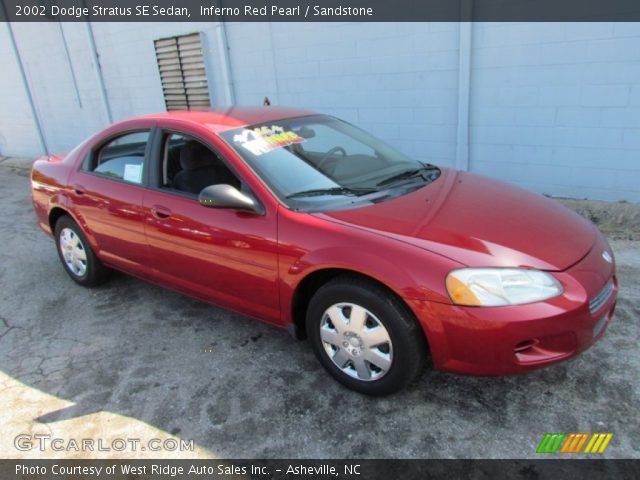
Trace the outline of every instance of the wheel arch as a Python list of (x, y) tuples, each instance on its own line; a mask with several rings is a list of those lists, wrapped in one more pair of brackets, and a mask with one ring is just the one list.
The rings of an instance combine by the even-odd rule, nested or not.
[(100, 249), (94, 237), (88, 228), (86, 224), (82, 219), (77, 217), (67, 207), (56, 204), (49, 210), (48, 219), (48, 223), (51, 230), (51, 234), (55, 237), (55, 226), (58, 220), (63, 216), (69, 216), (79, 227), (87, 238), (90, 246), (96, 254), (99, 256)]
[(61, 217), (66, 215), (72, 218), (74, 217), (65, 209), (61, 207), (57, 206), (51, 209), (48, 216), (48, 222), (50, 229), (53, 235), (55, 232), (55, 226), (57, 222)]
[[(318, 269), (308, 273), (297, 285), (293, 293), (291, 304), (291, 316), (293, 331), (296, 338), (301, 339), (307, 338), (306, 329), (306, 314), (309, 303), (315, 292), (321, 287), (335, 278), (342, 276), (351, 276), (375, 284), (386, 291), (397, 299), (414, 319), (419, 326), (420, 324), (414, 312), (404, 299), (396, 291), (386, 284), (378, 279), (358, 271), (347, 268), (335, 267), (328, 267)], [(423, 331), (425, 340), (428, 344), (427, 338)]]

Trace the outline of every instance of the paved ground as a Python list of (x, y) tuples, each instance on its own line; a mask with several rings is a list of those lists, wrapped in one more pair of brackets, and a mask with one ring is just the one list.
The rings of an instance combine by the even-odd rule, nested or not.
[[(0, 163), (0, 399), (3, 407), (0, 412), (0, 457), (39, 456), (39, 452), (20, 453), (13, 448), (13, 437), (20, 432), (47, 432), (65, 439), (100, 435), (109, 438), (129, 432), (132, 437), (171, 436), (194, 441), (198, 450), (190, 456), (234, 458), (275, 457), (535, 457), (535, 448), (545, 432), (599, 431), (615, 433), (606, 457), (640, 457), (640, 355), (638, 351), (640, 304), (640, 241), (615, 241), (613, 245), (619, 262), (621, 294), (616, 317), (604, 339), (577, 359), (524, 376), (504, 378), (474, 378), (427, 372), (417, 384), (401, 394), (381, 399), (367, 398), (343, 389), (320, 369), (306, 343), (293, 340), (286, 333), (122, 275), (96, 291), (74, 285), (58, 263), (53, 241), (37, 229), (31, 207), (27, 175)], [(47, 457), (78, 454), (48, 451)], [(119, 456), (102, 452), (94, 456)]]

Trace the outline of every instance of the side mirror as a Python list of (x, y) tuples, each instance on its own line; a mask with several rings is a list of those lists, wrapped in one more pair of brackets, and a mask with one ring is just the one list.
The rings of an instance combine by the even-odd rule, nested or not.
[(200, 204), (205, 207), (212, 208), (216, 208), (235, 209), (260, 214), (264, 213), (263, 207), (252, 197), (241, 192), (233, 186), (226, 184), (216, 184), (204, 188), (200, 193), (198, 199)]

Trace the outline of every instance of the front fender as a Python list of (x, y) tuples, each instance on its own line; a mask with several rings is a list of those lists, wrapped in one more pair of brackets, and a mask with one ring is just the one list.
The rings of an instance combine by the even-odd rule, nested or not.
[(384, 236), (328, 221), (311, 215), (280, 209), (279, 224), (279, 272), (282, 316), (285, 325), (293, 321), (292, 306), (296, 291), (306, 277), (321, 270), (338, 269), (354, 272), (371, 278), (386, 286), (409, 304), (410, 299), (450, 303), (445, 284), (446, 274), (462, 265), (450, 259)]
[(290, 265), (286, 275), (283, 279), (286, 284), (296, 287), (301, 281), (309, 275), (320, 270), (333, 269), (340, 269), (352, 271), (372, 278), (385, 285), (399, 295), (404, 296), (412, 296), (416, 294), (411, 292), (412, 286), (416, 284), (415, 279), (411, 278), (408, 272), (399, 268), (387, 259), (377, 254), (344, 246), (340, 247), (335, 246), (309, 252), (299, 258)]

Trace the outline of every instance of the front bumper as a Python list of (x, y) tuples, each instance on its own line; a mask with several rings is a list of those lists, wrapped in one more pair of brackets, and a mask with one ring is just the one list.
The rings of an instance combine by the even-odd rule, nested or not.
[(427, 336), (435, 369), (471, 375), (505, 375), (525, 372), (567, 359), (585, 350), (602, 337), (612, 318), (617, 298), (618, 288), (614, 264), (606, 261), (602, 255), (603, 250), (611, 251), (606, 242), (601, 237), (589, 253), (579, 262), (563, 272), (552, 272), (565, 289), (563, 294), (547, 301), (523, 305), (503, 307), (465, 307), (418, 300), (409, 301)]

